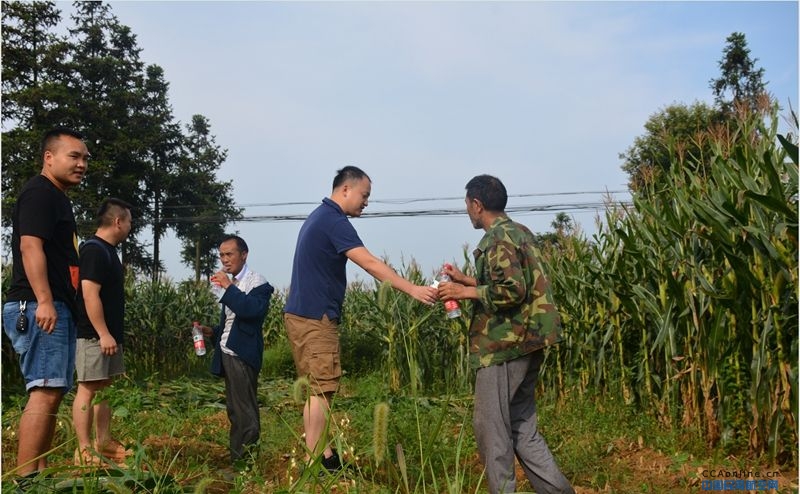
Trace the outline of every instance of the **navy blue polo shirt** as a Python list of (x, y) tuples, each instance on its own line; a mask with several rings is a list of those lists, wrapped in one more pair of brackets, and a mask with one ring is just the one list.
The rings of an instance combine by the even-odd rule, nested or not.
[(348, 259), (345, 254), (349, 249), (364, 246), (353, 226), (338, 204), (327, 197), (306, 219), (299, 232), (294, 256), (291, 282), (284, 312), (311, 319), (321, 319), (326, 314), (331, 320), (340, 318), (346, 288), (346, 264)]

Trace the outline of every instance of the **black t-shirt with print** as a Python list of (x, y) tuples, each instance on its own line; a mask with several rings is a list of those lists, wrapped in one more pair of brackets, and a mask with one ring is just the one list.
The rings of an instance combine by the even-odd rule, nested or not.
[(77, 230), (71, 202), (68, 197), (43, 175), (37, 175), (29, 180), (22, 188), (12, 213), (12, 281), (6, 296), (7, 302), (20, 300), (37, 301), (26, 275), (20, 250), (20, 236), (34, 236), (42, 239), (47, 263), (47, 276), (53, 299), (67, 303), (74, 315), (76, 308), (76, 293), (78, 274)]

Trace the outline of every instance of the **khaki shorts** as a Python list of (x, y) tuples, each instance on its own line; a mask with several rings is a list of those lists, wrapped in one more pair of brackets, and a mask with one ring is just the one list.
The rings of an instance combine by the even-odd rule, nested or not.
[(284, 318), (288, 339), (291, 345), (293, 357), (298, 376), (308, 378), (312, 390), (315, 394), (319, 394), (337, 391), (342, 372), (340, 361), (340, 352), (337, 322), (331, 321), (326, 315), (320, 320), (310, 319), (291, 314), (285, 313)]
[(96, 381), (108, 379), (112, 377), (124, 374), (125, 370), (124, 363), (122, 345), (118, 345), (117, 352), (113, 355), (109, 356), (102, 354), (99, 339), (95, 338), (90, 339), (84, 338), (78, 338), (76, 350), (76, 364), (77, 378), (78, 382)]

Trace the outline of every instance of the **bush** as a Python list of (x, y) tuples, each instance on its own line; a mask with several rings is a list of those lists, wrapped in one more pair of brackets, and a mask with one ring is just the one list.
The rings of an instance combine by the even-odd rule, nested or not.
[(262, 377), (271, 379), (276, 378), (291, 378), (295, 377), (296, 372), (290, 345), (285, 337), (276, 341), (270, 345), (266, 346), (263, 356)]

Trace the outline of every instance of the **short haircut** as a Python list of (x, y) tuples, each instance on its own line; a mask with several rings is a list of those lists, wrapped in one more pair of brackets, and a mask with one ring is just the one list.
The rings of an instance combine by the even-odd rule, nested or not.
[(129, 213), (132, 208), (131, 204), (118, 198), (111, 197), (103, 200), (97, 211), (96, 215), (97, 225), (101, 227), (111, 226), (116, 218), (121, 217), (127, 212)]
[(338, 170), (333, 182), (332, 188), (334, 190), (343, 184), (344, 182), (354, 180), (360, 180), (364, 178), (371, 180), (369, 176), (364, 171), (357, 167), (353, 166), (346, 166), (339, 170)]
[(58, 141), (61, 136), (67, 135), (83, 141), (85, 138), (82, 134), (72, 129), (64, 127), (56, 127), (45, 134), (42, 139), (40, 145), (40, 156), (43, 158), (46, 151), (52, 151), (56, 141)]
[(224, 243), (232, 240), (236, 242), (238, 250), (243, 253), (249, 252), (248, 246), (244, 239), (237, 235), (229, 234), (225, 235), (219, 243), (220, 247)]
[(506, 189), (502, 182), (497, 178), (489, 175), (478, 175), (471, 179), (466, 185), (467, 197), (471, 199), (476, 199), (480, 201), (485, 209), (492, 212), (504, 212), (508, 198)]

